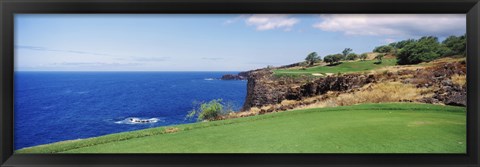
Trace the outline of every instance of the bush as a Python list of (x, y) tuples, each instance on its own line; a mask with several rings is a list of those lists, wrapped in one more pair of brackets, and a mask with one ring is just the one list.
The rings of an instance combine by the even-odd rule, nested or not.
[(377, 59), (377, 62), (374, 64), (381, 64), (382, 62), (382, 60), (385, 55), (386, 54), (379, 54), (377, 55), (376, 55), (375, 59)]
[(349, 53), (346, 58), (348, 60), (356, 60), (358, 57), (358, 55), (354, 53)]
[(324, 57), (324, 61), (327, 63), (328, 63), (332, 64), (337, 63), (342, 59), (343, 55), (341, 54), (335, 54), (333, 55), (328, 55)]
[(228, 104), (226, 108), (225, 106), (226, 105), (222, 103), (222, 99), (215, 99), (205, 103), (201, 103), (199, 107), (195, 107), (192, 111), (190, 111), (186, 117), (187, 119), (190, 118), (197, 116), (197, 121), (201, 121), (206, 120), (210, 121), (219, 119), (219, 117), (227, 114), (230, 112), (232, 112), (230, 104), (229, 106)]
[(368, 54), (366, 53), (364, 53), (360, 55), (359, 58), (363, 60), (364, 62), (368, 56)]
[(428, 36), (427, 37), (423, 37), (418, 40), (409, 43), (401, 49), (397, 56), (397, 63), (401, 65), (408, 64), (417, 64), (423, 62), (428, 62), (438, 58), (443, 55), (447, 51), (445, 47), (443, 47), (438, 41), (438, 37)]

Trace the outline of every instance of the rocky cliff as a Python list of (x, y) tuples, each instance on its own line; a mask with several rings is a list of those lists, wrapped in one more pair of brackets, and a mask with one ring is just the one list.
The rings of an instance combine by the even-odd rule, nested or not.
[(291, 64), (277, 67), (270, 67), (253, 70), (248, 71), (240, 72), (237, 74), (226, 74), (224, 75), (219, 79), (224, 80), (247, 80), (249, 75), (252, 73), (260, 71), (267, 71), (275, 69), (281, 69), (285, 68), (296, 67), (301, 65), (301, 63), (295, 63)]
[(356, 88), (359, 88), (364, 85), (375, 81), (375, 75), (348, 74), (340, 76), (330, 76), (323, 78), (312, 79), (310, 78), (276, 78), (273, 76), (271, 71), (264, 70), (251, 73), (248, 77), (247, 90), (247, 94), (243, 109), (243, 110), (247, 110), (253, 107), (260, 107), (271, 104), (276, 104), (280, 103), (284, 100), (301, 100), (305, 98), (311, 97), (324, 94), (330, 91), (345, 91)]
[[(462, 62), (451, 62), (439, 63), (426, 67), (421, 67), (415, 70), (409, 69), (400, 69), (393, 72), (385, 72), (370, 74), (348, 74), (324, 77), (322, 78), (301, 77), (297, 78), (280, 78), (273, 76), (273, 72), (268, 69), (264, 69), (248, 72), (246, 76), (248, 80), (247, 87), (247, 96), (242, 110), (248, 110), (253, 107), (261, 108), (263, 106), (281, 103), (284, 100), (293, 100), (300, 101), (306, 98), (313, 97), (325, 94), (330, 91), (341, 93), (353, 92), (367, 84), (379, 82), (383, 82), (400, 81), (405, 84), (415, 84), (418, 88), (424, 87), (433, 89), (435, 93), (433, 96), (419, 100), (419, 102), (430, 103), (443, 103), (449, 105), (453, 105), (466, 106), (466, 85), (452, 82), (452, 76), (457, 75), (466, 75), (465, 61)], [(286, 109), (292, 108), (291, 106)]]
[(258, 70), (253, 70), (249, 71), (241, 72), (237, 74), (226, 74), (224, 75), (219, 79), (224, 80), (246, 80), (250, 74), (250, 73), (261, 70), (265, 70), (263, 69), (256, 69)]

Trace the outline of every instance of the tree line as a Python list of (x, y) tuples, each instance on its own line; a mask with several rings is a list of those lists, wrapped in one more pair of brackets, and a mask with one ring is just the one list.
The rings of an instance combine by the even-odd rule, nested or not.
[(397, 64), (401, 65), (412, 64), (417, 64), (423, 62), (428, 62), (440, 58), (450, 56), (466, 56), (466, 35), (460, 36), (450, 36), (444, 40), (440, 42), (438, 38), (434, 36), (425, 36), (418, 39), (409, 39), (397, 42), (391, 43), (390, 44), (376, 47), (373, 51), (375, 52), (395, 55), (397, 58)]
[[(365, 53), (359, 55), (353, 52), (354, 51), (350, 48), (345, 48), (341, 53), (328, 55), (323, 58), (323, 61), (330, 64), (331, 65), (338, 64), (340, 61), (345, 60), (355, 60), (359, 59), (364, 60), (366, 59), (368, 55)], [(313, 66), (315, 62), (321, 62), (322, 60), (320, 56), (315, 52), (311, 52), (305, 59), (306, 61), (309, 66)]]
[[(397, 64), (401, 65), (412, 64), (417, 64), (423, 62), (428, 62), (440, 58), (450, 56), (466, 56), (466, 35), (460, 36), (451, 36), (440, 42), (438, 38), (434, 36), (425, 36), (418, 39), (409, 39), (380, 46), (374, 48), (373, 51), (378, 53), (375, 58), (378, 61), (375, 63), (381, 63), (383, 58), (387, 54), (396, 56), (397, 60)], [(328, 55), (323, 58), (323, 61), (332, 65), (337, 64), (343, 60), (354, 60), (358, 59), (365, 60), (369, 56), (365, 53), (359, 55), (353, 52), (352, 48), (345, 48), (341, 53)], [(321, 62), (322, 58), (315, 52), (308, 54), (305, 60), (308, 66), (312, 66), (317, 62)]]

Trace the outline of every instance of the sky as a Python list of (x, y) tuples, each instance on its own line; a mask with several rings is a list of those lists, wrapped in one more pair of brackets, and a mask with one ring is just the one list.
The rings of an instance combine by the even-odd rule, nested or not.
[(130, 15), (112, 14), (15, 14), (15, 71), (243, 71), (272, 66), (286, 65), (302, 61), (310, 52), (317, 52), (322, 58), (326, 55), (339, 53), (345, 48), (352, 48), (355, 53), (371, 52), (375, 47), (397, 41), (424, 36), (437, 36), (441, 40), (451, 35), (463, 35), (466, 31), (466, 16), (462, 14), (435, 14), (431, 15), (413, 14), (398, 15), (388, 14), (383, 15), (373, 14), (358, 15), (338, 14), (318, 15), (254, 14), (250, 15), (228, 14), (205, 14), (201, 15), (179, 14), (134, 14)]

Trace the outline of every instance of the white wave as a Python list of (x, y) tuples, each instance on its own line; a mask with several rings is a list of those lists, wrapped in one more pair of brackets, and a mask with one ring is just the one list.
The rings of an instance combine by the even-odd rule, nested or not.
[(214, 78), (206, 78), (203, 80), (217, 80)]
[(158, 118), (149, 118), (147, 119), (134, 117), (130, 117), (120, 121), (116, 121), (115, 123), (120, 124), (148, 124), (155, 123), (161, 120)]

